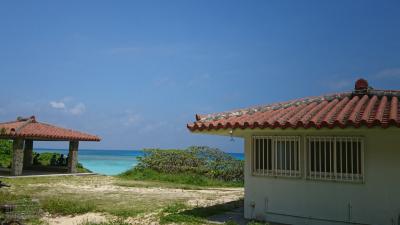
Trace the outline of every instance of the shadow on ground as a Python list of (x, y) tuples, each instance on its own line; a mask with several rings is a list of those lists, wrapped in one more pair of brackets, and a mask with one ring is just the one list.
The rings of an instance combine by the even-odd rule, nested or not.
[[(244, 225), (248, 224), (251, 221), (244, 218), (244, 209), (242, 204), (241, 206), (225, 212), (223, 213), (214, 215), (207, 218), (210, 222), (218, 223), (222, 224), (230, 222), (233, 224)], [(259, 223), (262, 224), (264, 223)]]
[(176, 206), (164, 211), (168, 213), (160, 218), (160, 224), (169, 224), (173, 223), (178, 224), (202, 224), (206, 223), (215, 224), (238, 225), (284, 225), (282, 224), (260, 222), (252, 221), (244, 218), (244, 204), (243, 200), (236, 200), (238, 201), (233, 201), (215, 205), (202, 207), (197, 207), (189, 209), (180, 208)]
[(241, 225), (253, 224), (262, 225), (266, 224), (271, 225), (279, 225), (277, 224), (269, 223), (252, 221), (244, 218), (244, 204), (243, 200), (236, 200), (238, 201), (233, 201), (215, 205), (204, 207), (198, 207), (181, 211), (174, 213), (170, 214), (164, 218), (167, 223), (173, 222), (177, 223), (182, 222), (187, 223), (191, 223), (195, 224), (205, 220), (210, 223), (218, 224)]

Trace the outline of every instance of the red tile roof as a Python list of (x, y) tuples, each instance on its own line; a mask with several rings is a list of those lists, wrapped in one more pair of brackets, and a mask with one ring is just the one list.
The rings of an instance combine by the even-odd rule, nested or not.
[(400, 106), (399, 102), (400, 94), (400, 90), (376, 90), (369, 87), (366, 80), (361, 79), (356, 82), (355, 91), (315, 97), (304, 98), (280, 103), (248, 108), (227, 112), (204, 115), (196, 115), (196, 122), (187, 125), (188, 129), (194, 131), (229, 129), (239, 128), (243, 129), (266, 128), (330, 128), (341, 127), (339, 128), (353, 127), (357, 128), (362, 126), (371, 127), (379, 127), (386, 128), (391, 126), (400, 127)]
[(61, 140), (92, 141), (100, 141), (101, 139), (97, 136), (84, 133), (81, 132), (63, 128), (48, 124), (39, 122), (33, 116), (29, 118), (19, 118), (15, 121), (0, 123), (0, 138), (8, 138), (12, 139), (17, 138), (31, 139), (46, 140)]

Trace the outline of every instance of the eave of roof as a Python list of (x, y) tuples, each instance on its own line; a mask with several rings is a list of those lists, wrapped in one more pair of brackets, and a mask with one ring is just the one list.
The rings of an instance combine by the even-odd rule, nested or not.
[(204, 115), (196, 115), (196, 121), (186, 126), (191, 131), (215, 130), (226, 129), (250, 129), (259, 128), (263, 129), (268, 128), (309, 128), (313, 127), (318, 129), (323, 128), (333, 128), (337, 127), (344, 128), (351, 126), (357, 128), (364, 126), (369, 128), (378, 126), (384, 128), (391, 126), (400, 127), (400, 106), (397, 101), (400, 97), (400, 91), (394, 90), (375, 90), (369, 87), (365, 80), (361, 80), (362, 88), (357, 88), (352, 92), (348, 92), (321, 96), (304, 98), (285, 102), (253, 107), (226, 112)]

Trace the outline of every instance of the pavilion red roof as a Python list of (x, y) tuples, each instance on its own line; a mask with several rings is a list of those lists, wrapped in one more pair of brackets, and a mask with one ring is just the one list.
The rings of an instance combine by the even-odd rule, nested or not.
[(29, 118), (17, 118), (17, 120), (3, 123), (0, 123), (0, 138), (8, 138), (12, 139), (17, 138), (31, 139), (46, 140), (64, 140), (87, 141), (100, 141), (101, 139), (97, 136), (88, 134), (81, 132), (59, 127), (54, 125), (49, 124), (36, 121), (35, 117), (33, 116)]
[(196, 115), (196, 122), (187, 125), (189, 130), (194, 131), (229, 129), (239, 128), (243, 129), (266, 128), (330, 128), (341, 127), (339, 128), (353, 127), (357, 128), (363, 126), (368, 127), (379, 127), (386, 128), (391, 126), (400, 127), (400, 106), (399, 102), (400, 94), (400, 90), (376, 90), (369, 87), (366, 80), (361, 79), (356, 82), (354, 91), (315, 97), (311, 97), (267, 105), (248, 108), (226, 112), (204, 115)]

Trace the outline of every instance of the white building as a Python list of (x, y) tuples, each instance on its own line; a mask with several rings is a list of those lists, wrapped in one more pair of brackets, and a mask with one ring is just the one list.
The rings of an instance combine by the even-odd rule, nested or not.
[(245, 218), (292, 224), (360, 224), (383, 225), (400, 225), (400, 105), (398, 101), (400, 97), (400, 91), (376, 90), (369, 87), (367, 81), (361, 79), (356, 82), (355, 91), (317, 97), (306, 98), (280, 103), (228, 112), (196, 116), (197, 121), (187, 126), (194, 133), (224, 135), (245, 138)]

